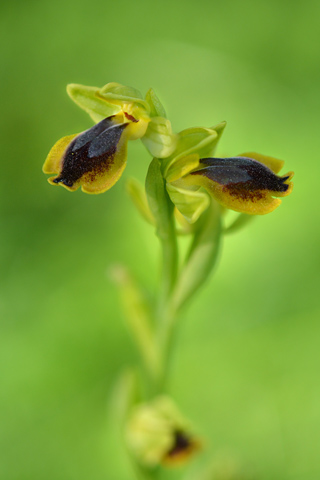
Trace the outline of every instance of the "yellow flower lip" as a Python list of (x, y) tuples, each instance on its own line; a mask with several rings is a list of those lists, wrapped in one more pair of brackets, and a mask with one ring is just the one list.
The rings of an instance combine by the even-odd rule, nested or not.
[(121, 175), (126, 163), (126, 150), (127, 138), (126, 131), (131, 122), (122, 122), (118, 116), (111, 116), (103, 120), (89, 129), (77, 135), (73, 135), (63, 138), (56, 143), (50, 152), (43, 167), (45, 173), (54, 173), (58, 176), (49, 178), (50, 184), (59, 184), (71, 191), (76, 190), (81, 184), (83, 192), (92, 193), (101, 193), (107, 190), (118, 180)]
[(52, 181), (55, 183), (63, 183), (66, 187), (71, 187), (86, 174), (90, 174), (92, 179), (107, 169), (114, 156), (123, 131), (128, 124), (113, 124), (109, 117), (90, 129), (76, 137), (70, 144), (65, 153), (63, 160), (61, 174)]

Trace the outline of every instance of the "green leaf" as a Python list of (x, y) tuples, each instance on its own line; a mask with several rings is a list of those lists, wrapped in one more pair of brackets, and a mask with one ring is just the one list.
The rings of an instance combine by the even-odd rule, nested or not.
[(107, 100), (99, 96), (99, 88), (95, 87), (86, 86), (77, 84), (69, 84), (67, 87), (67, 92), (70, 97), (73, 101), (90, 115), (93, 120), (97, 123), (105, 118), (116, 114), (121, 111), (121, 106), (119, 105), (108, 103)]
[(222, 233), (220, 206), (215, 202), (211, 200), (210, 207), (201, 216), (194, 236), (186, 262), (181, 272), (180, 276), (173, 294), (173, 308), (178, 311), (195, 293), (205, 282), (208, 278), (214, 267), (217, 261), (220, 249), (221, 241), (221, 231)]

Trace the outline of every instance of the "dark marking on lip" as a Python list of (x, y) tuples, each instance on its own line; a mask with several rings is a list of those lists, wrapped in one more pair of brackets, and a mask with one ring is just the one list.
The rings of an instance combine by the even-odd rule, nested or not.
[(113, 120), (114, 117), (108, 117), (97, 124), (90, 129), (77, 136), (70, 144), (65, 152), (62, 164), (62, 170), (59, 176), (52, 181), (55, 183), (62, 183), (69, 188), (84, 175), (89, 175), (89, 179), (92, 181), (98, 176), (104, 173), (109, 169), (113, 162), (121, 136), (128, 123), (116, 124)]
[(229, 194), (245, 199), (259, 200), (264, 197), (263, 191), (278, 192), (286, 192), (289, 188), (288, 184), (283, 183), (290, 177), (279, 177), (263, 164), (255, 160), (245, 157), (233, 157), (229, 158), (205, 158), (200, 160), (200, 164), (205, 167), (191, 173), (194, 175), (203, 175), (215, 182), (225, 187)]

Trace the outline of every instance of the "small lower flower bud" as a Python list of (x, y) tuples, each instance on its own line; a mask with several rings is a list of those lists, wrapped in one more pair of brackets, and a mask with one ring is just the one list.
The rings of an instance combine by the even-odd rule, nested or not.
[(137, 405), (133, 410), (126, 426), (126, 439), (129, 448), (141, 463), (150, 466), (156, 466), (160, 464), (171, 466), (186, 462), (200, 447), (200, 443), (191, 432), (188, 423), (181, 415), (174, 403), (169, 397), (162, 396), (156, 398), (152, 402)]

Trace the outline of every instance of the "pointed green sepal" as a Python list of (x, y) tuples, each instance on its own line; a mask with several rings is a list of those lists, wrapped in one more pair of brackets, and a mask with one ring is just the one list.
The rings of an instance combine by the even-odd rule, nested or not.
[(115, 82), (110, 82), (100, 89), (99, 88), (99, 93), (101, 97), (109, 101), (114, 101), (118, 103), (135, 103), (141, 106), (148, 112), (149, 110), (149, 106), (147, 102), (143, 98), (140, 92), (136, 89), (132, 87), (125, 86)]
[(150, 116), (156, 117), (158, 116), (166, 118), (166, 113), (164, 108), (159, 99), (152, 88), (150, 88), (147, 93), (146, 96), (146, 100), (149, 106), (150, 110)]
[(87, 112), (96, 123), (97, 123), (105, 118), (116, 114), (121, 111), (121, 106), (118, 104), (110, 103), (104, 98), (99, 94), (100, 89), (96, 87), (85, 86), (78, 84), (69, 84), (67, 87), (67, 92), (71, 99), (81, 108)]
[(163, 117), (158, 116), (156, 117), (152, 117), (145, 134), (142, 139), (143, 143), (149, 152), (153, 157), (160, 158), (165, 158), (172, 154), (176, 147), (177, 143), (177, 136), (173, 133), (170, 121)]
[(191, 223), (196, 222), (200, 216), (208, 207), (210, 203), (210, 198), (207, 192), (200, 190), (199, 188), (195, 189), (187, 189), (177, 185), (171, 183), (167, 183), (167, 190), (171, 200), (182, 215)]

